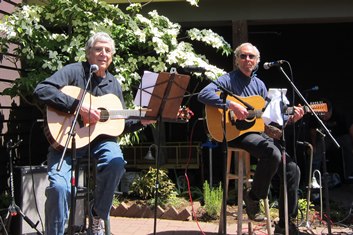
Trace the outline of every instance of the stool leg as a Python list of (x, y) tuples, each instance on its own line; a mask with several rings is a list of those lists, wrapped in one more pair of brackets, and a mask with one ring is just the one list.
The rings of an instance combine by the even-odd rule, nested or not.
[(229, 190), (228, 191), (229, 183), (229, 176), (231, 172), (230, 171), (232, 159), (233, 153), (232, 151), (228, 151), (227, 158), (227, 175), (225, 188), (226, 198), (228, 198), (228, 192)]
[(242, 234), (242, 230), (243, 214), (243, 182), (244, 178), (243, 175), (244, 166), (243, 168), (244, 159), (242, 154), (240, 153), (239, 152), (238, 159), (238, 215), (237, 230), (237, 234), (240, 235)]
[(105, 234), (106, 235), (110, 235), (111, 234), (110, 229), (110, 218), (106, 219), (108, 220), (104, 220)]
[(246, 184), (247, 188), (250, 188), (251, 186), (251, 164), (250, 164), (251, 162), (250, 155), (246, 155), (248, 154), (244, 152), (244, 158), (243, 156), (245, 166)]
[(268, 235), (272, 235), (271, 224), (271, 218), (270, 216), (269, 201), (267, 196), (264, 200), (265, 213), (266, 217), (266, 224)]
[[(232, 155), (233, 151), (228, 150), (227, 157), (227, 168), (226, 166), (227, 171), (226, 186), (225, 184), (224, 192), (226, 196), (226, 198), (228, 198), (228, 194), (229, 180), (230, 171), (232, 158), (233, 154)], [(218, 233), (223, 235), (224, 231), (222, 231), (223, 219), (223, 211), (227, 209), (222, 206), (227, 203), (225, 202), (224, 204), (222, 200), (222, 203), (220, 215), (219, 228)]]

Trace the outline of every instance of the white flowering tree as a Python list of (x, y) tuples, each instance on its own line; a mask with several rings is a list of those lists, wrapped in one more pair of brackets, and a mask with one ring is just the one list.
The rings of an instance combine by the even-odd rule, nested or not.
[[(52, 74), (66, 64), (85, 60), (84, 44), (94, 32), (103, 31), (108, 32), (116, 42), (116, 51), (110, 71), (122, 84), (124, 95), (128, 108), (132, 108), (134, 95), (132, 91), (133, 86), (137, 88), (144, 70), (156, 72), (169, 71), (171, 67), (183, 67), (189, 65), (201, 66), (208, 69), (207, 77), (214, 78), (225, 72), (209, 63), (205, 55), (196, 54), (191, 41), (200, 41), (213, 48), (226, 56), (231, 54), (231, 46), (220, 36), (210, 30), (191, 29), (181, 36), (181, 26), (170, 21), (167, 17), (159, 15), (156, 9), (143, 16), (140, 12), (142, 4), (130, 4), (127, 8), (122, 10), (116, 5), (111, 5), (99, 0), (45, 0), (45, 4), (35, 5), (21, 5), (11, 16), (4, 16), (0, 25), (0, 52), (3, 59), (8, 60), (15, 64), (21, 63), (21, 70), (20, 77), (16, 79), (12, 87), (3, 91), (1, 95), (8, 95), (12, 97), (19, 96), (28, 103), (35, 104), (31, 98), (33, 90), (38, 83)], [(10, 43), (17, 45), (16, 49), (12, 52), (9, 48)], [(192, 5), (197, 6), (198, 0), (187, 0)]]
[[(210, 64), (205, 56), (195, 53), (191, 42), (195, 40), (204, 42), (225, 55), (230, 55), (231, 47), (223, 38), (210, 30), (191, 29), (187, 31), (185, 35), (181, 35), (181, 28), (179, 24), (171, 22), (167, 17), (159, 15), (156, 10), (150, 12), (145, 16), (139, 13), (141, 9), (141, 4), (131, 4), (124, 11), (117, 6), (111, 5), (99, 0), (48, 0), (42, 5), (24, 5), (20, 7), (10, 16), (5, 16), (0, 24), (0, 47), (3, 58), (9, 60), (15, 64), (20, 60), (22, 68), (21, 74), (12, 87), (4, 91), (2, 95), (19, 96), (27, 101), (37, 83), (49, 76), (64, 65), (72, 62), (85, 60), (84, 44), (92, 33), (100, 31), (105, 31), (112, 35), (116, 43), (116, 53), (111, 71), (123, 85), (124, 95), (129, 106), (131, 106), (133, 95), (130, 88), (137, 85), (143, 70), (148, 70), (156, 72), (167, 71), (174, 66), (182, 67), (188, 65), (193, 65), (205, 67), (210, 71), (207, 77), (214, 78), (225, 71)], [(10, 52), (8, 46), (10, 42), (18, 45), (14, 52)], [(198, 1), (188, 0), (191, 5), (197, 5)], [(6, 56), (12, 53), (16, 56)]]

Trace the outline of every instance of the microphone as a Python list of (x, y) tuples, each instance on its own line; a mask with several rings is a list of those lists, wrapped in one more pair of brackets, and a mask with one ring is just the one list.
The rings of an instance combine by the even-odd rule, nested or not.
[(319, 90), (319, 86), (316, 85), (311, 88), (304, 90), (304, 92), (317, 91)]
[(186, 72), (190, 72), (188, 73), (194, 72), (198, 72), (203, 73), (207, 71), (208, 70), (202, 67), (192, 66), (186, 66), (182, 69)]
[(285, 61), (286, 60), (277, 60), (279, 61), (270, 62), (266, 62), (263, 64), (263, 68), (267, 70), (271, 68), (272, 67), (277, 67), (282, 65)]
[(93, 73), (98, 71), (99, 69), (98, 65), (94, 64), (93, 63), (90, 67), (90, 72)]

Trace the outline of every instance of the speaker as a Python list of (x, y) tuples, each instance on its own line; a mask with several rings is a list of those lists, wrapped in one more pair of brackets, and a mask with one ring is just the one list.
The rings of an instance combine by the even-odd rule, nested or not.
[[(47, 166), (14, 166), (15, 203), (21, 208), (23, 215), (28, 217), (34, 224), (38, 223), (36, 229), (32, 228), (23, 218), (19, 213), (12, 218), (11, 227), (11, 234), (15, 235), (28, 234), (37, 234), (36, 230), (43, 232), (44, 228), (45, 218), (44, 208), (46, 199), (45, 192), (46, 187), (50, 184), (47, 175)], [(85, 224), (84, 199), (77, 199), (76, 204), (75, 225), (81, 226)], [(80, 184), (82, 178), (80, 176)]]

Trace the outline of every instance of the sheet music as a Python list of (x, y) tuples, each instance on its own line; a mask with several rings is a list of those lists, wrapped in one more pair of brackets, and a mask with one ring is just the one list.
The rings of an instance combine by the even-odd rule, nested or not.
[(142, 77), (140, 86), (139, 87), (138, 91), (135, 97), (134, 104), (137, 106), (144, 107), (148, 107), (150, 102), (153, 91), (159, 74), (157, 73), (152, 72), (148, 71), (144, 71), (143, 77)]

